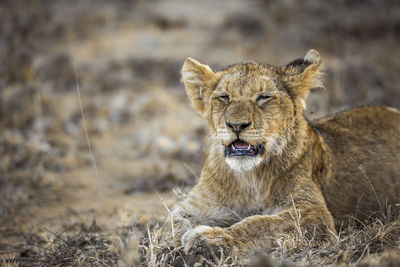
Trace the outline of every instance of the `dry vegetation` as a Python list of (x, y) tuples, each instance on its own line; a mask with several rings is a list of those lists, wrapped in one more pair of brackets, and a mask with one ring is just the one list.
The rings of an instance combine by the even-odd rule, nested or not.
[[(251, 59), (280, 65), (314, 47), (320, 51), (326, 63), (326, 90), (315, 92), (309, 99), (308, 117), (313, 118), (351, 106), (367, 104), (381, 104), (399, 108), (400, 60), (400, 4), (396, 1), (316, 1), (210, 1), (192, 2), (180, 0), (156, 1), (76, 1), (73, 5), (68, 1), (36, 1), (5, 0), (0, 3), (0, 180), (0, 262), (6, 266), (144, 266), (201, 262), (210, 266), (262, 266), (325, 265), (396, 266), (400, 264), (400, 220), (389, 210), (378, 219), (362, 222), (353, 221), (348, 228), (341, 229), (335, 246), (316, 245), (299, 232), (297, 238), (269, 251), (256, 251), (245, 263), (229, 258), (217, 248), (204, 248), (202, 255), (185, 256), (180, 249), (159, 248), (156, 236), (149, 235), (168, 215), (167, 209), (178, 200), (172, 189), (185, 192), (195, 183), (201, 169), (207, 126), (191, 109), (180, 84), (179, 69), (185, 57), (190, 56), (215, 66)], [(99, 172), (99, 182), (96, 181), (84, 133), (76, 90), (75, 69), (77, 70), (90, 137)], [(154, 258), (157, 250), (166, 250), (163, 258)], [(91, 223), (96, 210), (96, 224)]]
[[(225, 248), (219, 247), (203, 247), (194, 255), (186, 255), (182, 247), (172, 248), (166, 248), (159, 244), (158, 235), (160, 231), (155, 230), (153, 235), (149, 233), (140, 247), (142, 254), (138, 264), (146, 267), (149, 263), (153, 266), (182, 266), (186, 264), (190, 266), (199, 263), (209, 266), (274, 266), (278, 265), (285, 266), (292, 266), (296, 265), (305, 266), (328, 265), (346, 266), (350, 265), (373, 266), (397, 266), (400, 262), (400, 216), (391, 214), (389, 209), (386, 214), (364, 222), (357, 221), (355, 218), (349, 217), (349, 225), (340, 230), (333, 243), (317, 243), (313, 241), (313, 237), (306, 237), (299, 228), (294, 234), (292, 239), (285, 238), (283, 242), (278, 242), (280, 247), (272, 248), (268, 251), (256, 251), (245, 260), (239, 261), (223, 254)], [(296, 217), (293, 221), (296, 225)]]

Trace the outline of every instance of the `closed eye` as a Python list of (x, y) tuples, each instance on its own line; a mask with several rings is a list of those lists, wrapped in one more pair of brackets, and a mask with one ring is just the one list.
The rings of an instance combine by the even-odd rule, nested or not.
[(261, 95), (260, 94), (256, 100), (258, 102), (266, 101), (272, 99), (273, 96), (272, 95), (262, 94)]
[(228, 101), (229, 103), (230, 97), (229, 99), (229, 95), (225, 94), (218, 96), (219, 99), (227, 103)]

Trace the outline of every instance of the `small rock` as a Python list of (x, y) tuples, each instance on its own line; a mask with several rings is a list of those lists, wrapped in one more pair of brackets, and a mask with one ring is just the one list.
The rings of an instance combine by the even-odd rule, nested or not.
[(97, 133), (103, 133), (108, 127), (108, 121), (105, 119), (100, 119), (95, 122), (95, 129)]
[(111, 121), (121, 121), (123, 114), (127, 109), (128, 108), (129, 100), (126, 94), (122, 93), (117, 94), (116, 96), (112, 97), (109, 103)]
[(199, 140), (194, 139), (188, 136), (184, 135), (181, 139), (181, 149), (186, 153), (192, 155), (194, 155), (200, 152), (201, 148), (201, 144)]
[(176, 152), (177, 150), (177, 145), (175, 141), (175, 140), (168, 136), (164, 136), (163, 135), (156, 137), (156, 138), (155, 142), (157, 147), (160, 151), (163, 154), (170, 155)]

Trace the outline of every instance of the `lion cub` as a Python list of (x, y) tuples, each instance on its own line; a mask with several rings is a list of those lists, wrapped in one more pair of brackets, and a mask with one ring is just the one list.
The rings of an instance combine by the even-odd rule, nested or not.
[(185, 61), (182, 70), (182, 78), (188, 95), (195, 110), (208, 121), (210, 129), (210, 145), (208, 155), (198, 183), (183, 200), (178, 203), (171, 213), (171, 218), (165, 224), (164, 235), (168, 241), (183, 246), (186, 252), (191, 253), (199, 246), (205, 244), (228, 247), (233, 254), (242, 255), (255, 248), (268, 247), (299, 231), (315, 240), (325, 240), (336, 234), (334, 225), (339, 226), (349, 214), (363, 220), (372, 215), (384, 213), (389, 205), (396, 206), (400, 203), (400, 112), (392, 108), (380, 107), (365, 107), (352, 109), (321, 120), (310, 122), (304, 117), (305, 100), (311, 88), (322, 86), (320, 69), (321, 59), (318, 51), (310, 50), (305, 57), (280, 67), (250, 62), (231, 66), (217, 72), (191, 58)]

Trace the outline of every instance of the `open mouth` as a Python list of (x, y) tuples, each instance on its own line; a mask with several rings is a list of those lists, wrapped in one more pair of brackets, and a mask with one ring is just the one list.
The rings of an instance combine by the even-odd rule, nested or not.
[(226, 147), (225, 151), (225, 155), (229, 157), (240, 156), (256, 156), (262, 154), (264, 150), (264, 145), (265, 144), (261, 143), (255, 146), (251, 145), (246, 142), (239, 139), (236, 140)]

